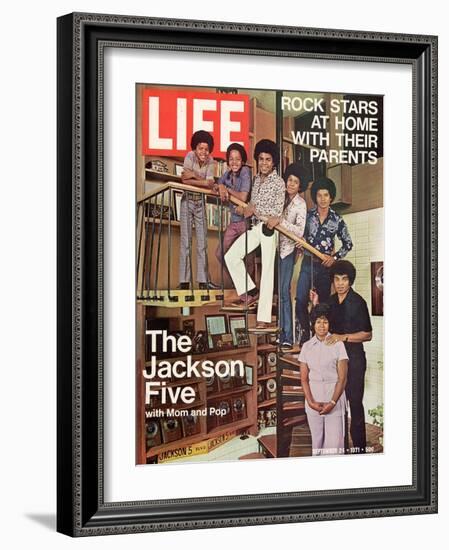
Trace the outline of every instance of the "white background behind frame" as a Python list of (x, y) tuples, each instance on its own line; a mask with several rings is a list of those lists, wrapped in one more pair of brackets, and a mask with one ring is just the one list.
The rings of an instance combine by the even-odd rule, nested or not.
[[(394, 544), (409, 550), (421, 550), (446, 538), (449, 518), (449, 469), (442, 467), (439, 473), (439, 514), (291, 524), (117, 536), (75, 540), (56, 534), (56, 350), (56, 107), (56, 17), (77, 9), (111, 13), (215, 20), (390, 32), (439, 34), (439, 56), (442, 61), (439, 73), (439, 94), (442, 99), (449, 95), (449, 39), (445, 4), (437, 0), (430, 0), (424, 4), (411, 0), (405, 9), (403, 4), (381, 0), (364, 8), (359, 0), (321, 1), (319, 9), (305, 9), (295, 0), (287, 0), (277, 5), (229, 0), (226, 4), (209, 2), (205, 5), (173, 0), (150, 4), (146, 1), (92, 0), (87, 3), (62, 0), (57, 3), (6, 3), (3, 9), (5, 24), (0, 39), (3, 53), (2, 70), (6, 84), (0, 88), (2, 111), (1, 151), (2, 197), (0, 222), (4, 268), (0, 273), (2, 292), (2, 397), (0, 405), (4, 451), (0, 456), (2, 489), (1, 511), (2, 515), (1, 540), (11, 548), (80, 549), (140, 549), (145, 545), (163, 549), (210, 547), (215, 549), (250, 548), (270, 549), (281, 545), (316, 546), (318, 540), (327, 545), (343, 544), (349, 548), (371, 550), (389, 548)], [(448, 255), (440, 254), (440, 333), (443, 338), (448, 330), (449, 286), (444, 284), (449, 268)], [(30, 264), (33, 268), (32, 312), (38, 326), (34, 330), (26, 323), (26, 349), (32, 351), (33, 369), (28, 369), (30, 354), (22, 355), (24, 344), (24, 320), (23, 293), (30, 283)], [(449, 137), (445, 124), (449, 118), (449, 105), (442, 100), (439, 107), (441, 153), (439, 164), (444, 179)], [(439, 191), (440, 233), (444, 235), (449, 201), (449, 185), (443, 184)], [(440, 368), (440, 414), (444, 417), (449, 386), (449, 369)], [(441, 462), (449, 455), (449, 439), (443, 432), (439, 442)], [(24, 126), (19, 121), (29, 121), (40, 139), (24, 140)], [(30, 223), (18, 223), (17, 207), (20, 203), (23, 220), (33, 220), (34, 247), (30, 247)], [(18, 167), (25, 165), (34, 167), (32, 177), (18, 178)], [(445, 348), (440, 344), (440, 365), (447, 363)], [(20, 23), (20, 40), (16, 22)]]
[[(106, 502), (303, 491), (372, 487), (411, 484), (411, 421), (412, 217), (412, 73), (410, 65), (309, 59), (165, 51), (134, 48), (105, 47), (104, 60), (104, 229), (105, 240), (104, 353), (105, 409), (104, 493)], [(385, 293), (385, 377), (384, 406), (385, 414), (384, 453), (375, 455), (279, 459), (267, 461), (239, 461), (135, 466), (135, 210), (135, 83), (156, 83), (162, 84), (269, 89), (273, 82), (282, 90), (373, 94), (384, 95), (384, 187), (386, 288)], [(400, 147), (393, 137), (397, 128), (401, 128)], [(295, 476), (299, 469), (307, 469), (307, 476)]]

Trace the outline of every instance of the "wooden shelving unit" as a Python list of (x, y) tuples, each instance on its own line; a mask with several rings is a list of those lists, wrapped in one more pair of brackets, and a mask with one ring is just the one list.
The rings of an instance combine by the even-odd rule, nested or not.
[(270, 352), (272, 351), (276, 352), (277, 350), (277, 346), (274, 344), (259, 344), (257, 347), (258, 352)]
[(264, 408), (277, 405), (276, 404), (276, 398), (274, 398), (272, 399), (263, 401), (258, 404), (258, 408)]
[[(137, 462), (142, 464), (148, 461), (155, 461), (160, 454), (203, 442), (229, 434), (249, 433), (253, 435), (257, 435), (257, 366), (257, 354), (255, 340), (251, 338), (252, 345), (242, 348), (233, 348), (228, 350), (214, 351), (198, 354), (192, 354), (192, 361), (199, 361), (198, 371), (202, 369), (201, 363), (206, 360), (214, 362), (221, 360), (241, 359), (245, 366), (252, 368), (252, 381), (243, 385), (239, 382), (232, 388), (207, 393), (207, 377), (181, 378), (167, 381), (165, 387), (170, 388), (190, 385), (196, 388), (197, 398), (194, 403), (187, 405), (182, 403), (158, 405), (145, 405), (145, 380), (139, 371), (139, 363), (149, 368), (151, 361), (137, 361), (137, 373), (139, 401), (144, 405), (137, 410), (138, 433), (143, 434), (137, 442)], [(145, 419), (145, 412), (155, 408), (164, 411), (172, 408), (176, 411), (199, 409), (208, 409), (213, 406), (217, 407), (221, 401), (226, 401), (232, 408), (233, 402), (240, 397), (244, 398), (245, 404), (245, 417), (237, 420), (232, 421), (234, 410), (230, 412), (231, 421), (224, 423), (208, 427), (208, 417), (200, 414), (196, 415), (199, 426), (198, 434), (182, 437), (169, 442), (146, 448), (146, 423), (150, 421), (157, 421), (162, 428), (163, 417), (156, 416)], [(194, 315), (197, 330), (204, 330), (203, 325), (199, 325), (200, 318), (204, 323), (204, 314), (212, 313), (220, 308), (218, 306), (203, 308), (195, 308)], [(181, 360), (185, 360), (185, 355), (178, 355), (170, 357), (161, 354), (157, 360), (172, 363)], [(138, 306), (138, 316), (146, 316), (146, 306)], [(183, 416), (173, 416), (181, 425)], [(144, 355), (143, 341), (139, 352)], [(165, 381), (161, 377), (154, 380)]]
[(211, 429), (208, 433), (208, 437), (217, 437), (226, 433), (233, 431), (238, 431), (243, 430), (247, 428), (251, 428), (253, 425), (248, 418), (240, 421), (232, 423), (224, 424), (215, 428)]
[(224, 390), (220, 392), (216, 392), (208, 394), (207, 397), (208, 400), (214, 400), (231, 396), (234, 396), (247, 391), (252, 390), (252, 386), (246, 385), (244, 386), (236, 387), (232, 389)]
[(161, 172), (154, 170), (146, 168), (145, 171), (145, 179), (148, 181), (154, 180), (158, 180), (166, 182), (177, 182), (177, 183), (181, 182), (181, 177), (170, 173)]
[(259, 375), (258, 377), (258, 381), (268, 380), (269, 379), (276, 378), (276, 373), (275, 371), (273, 372), (262, 375)]
[[(275, 343), (266, 342), (270, 335), (258, 335), (257, 354), (263, 357), (262, 362), (263, 363), (262, 372), (257, 374), (258, 388), (262, 385), (262, 400), (258, 402), (258, 416), (262, 419), (261, 422), (273, 422), (274, 415), (273, 414), (277, 408), (277, 388), (278, 384), (277, 379), (277, 365), (268, 365), (268, 361), (267, 356), (272, 353), (276, 353), (278, 359), (278, 347)], [(267, 381), (273, 379), (276, 381), (276, 394), (273, 398), (268, 392)], [(273, 434), (269, 437), (276, 439), (276, 434)], [(274, 425), (277, 432), (277, 418)], [(271, 423), (267, 426), (272, 427)]]
[[(259, 381), (257, 369), (257, 352), (277, 352), (277, 346), (272, 344), (263, 344), (258, 348), (256, 336), (250, 335), (251, 347), (201, 354), (192, 354), (193, 360), (209, 359), (213, 361), (221, 359), (241, 357), (244, 363), (252, 367), (252, 379), (251, 384), (222, 391), (217, 391), (207, 394), (205, 378), (167, 382), (167, 387), (174, 387), (189, 384), (198, 384), (199, 402), (206, 406), (221, 400), (232, 400), (241, 395), (245, 397), (247, 418), (214, 427), (208, 430), (206, 417), (199, 416), (200, 432), (194, 436), (184, 437), (175, 441), (146, 449), (145, 444), (146, 436), (144, 394), (144, 381), (140, 371), (145, 367), (145, 328), (146, 310), (151, 311), (152, 318), (165, 317), (180, 319), (180, 302), (172, 305), (161, 301), (160, 306), (155, 302), (151, 308), (149, 303), (137, 302), (137, 332), (138, 336), (136, 369), (137, 375), (136, 392), (137, 396), (137, 435), (136, 462), (143, 465), (147, 459), (155, 459), (159, 453), (194, 444), (229, 433), (250, 433), (257, 436), (257, 426), (258, 414), (261, 407), (276, 407), (276, 399), (270, 399), (257, 404), (257, 386)], [(158, 267), (159, 278), (155, 288), (172, 288), (178, 282), (179, 222), (171, 219), (172, 232), (169, 239), (167, 227), (169, 222), (159, 217), (154, 219), (160, 238), (162, 252), (171, 249), (173, 254), (167, 262), (160, 261)], [(146, 167), (147, 162), (154, 159), (137, 154), (137, 171), (138, 175), (137, 196), (139, 201), (151, 188), (162, 188), (169, 182), (181, 182), (181, 177), (173, 174), (176, 164), (183, 163), (181, 158), (162, 159), (170, 173), (157, 171)], [(250, 138), (250, 146), (248, 152), (248, 165), (256, 168), (252, 154), (256, 142), (262, 138), (276, 139), (276, 127), (274, 113), (267, 111), (258, 105), (255, 97), (251, 101), (251, 110), (249, 134)], [(204, 330), (204, 313), (220, 313), (219, 303), (194, 303), (197, 307), (189, 309), (196, 310), (189, 317), (195, 318), (196, 330)], [(213, 259), (219, 240), (218, 227), (208, 226), (208, 258)], [(221, 267), (213, 260), (208, 263), (211, 280), (215, 282), (221, 281)], [(252, 311), (246, 316), (249, 328), (255, 325), (255, 311)], [(271, 378), (276, 378), (276, 372), (266, 373), (259, 378), (263, 382)], [(156, 273), (156, 262), (153, 256), (150, 263), (149, 272)], [(257, 258), (256, 284), (260, 277), (260, 258)], [(225, 277), (225, 289), (233, 288), (231, 282), (227, 282)], [(234, 290), (225, 290), (225, 299), (235, 298), (227, 296)], [(145, 248), (141, 246), (141, 266)], [(168, 358), (163, 360), (173, 361), (184, 357)], [(183, 310), (192, 305), (182, 302)], [(142, 294), (152, 287), (145, 286), (142, 290)], [(146, 223), (153, 223), (153, 218), (146, 218)], [(137, 150), (141, 150), (141, 141), (137, 142)], [(143, 279), (138, 272), (138, 280)]]

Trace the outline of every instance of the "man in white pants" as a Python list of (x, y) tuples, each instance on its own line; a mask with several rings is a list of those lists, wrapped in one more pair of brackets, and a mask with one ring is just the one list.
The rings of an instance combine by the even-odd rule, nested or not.
[[(277, 174), (276, 166), (279, 162), (279, 153), (278, 148), (274, 142), (265, 138), (256, 144), (254, 154), (258, 164), (258, 171), (252, 187), (250, 203), (238, 212), (246, 217), (255, 217), (253, 227), (237, 239), (225, 255), (226, 264), (240, 299), (229, 305), (236, 307), (254, 306), (258, 300), (257, 321), (256, 329), (268, 331), (273, 328), (271, 321), (274, 279), (274, 269), (277, 240), (277, 235), (270, 224), (273, 218), (279, 218), (283, 211), (285, 199), (285, 184), (282, 178)], [(244, 261), (245, 256), (261, 245), (262, 268), (259, 294), (253, 281), (247, 272)], [(264, 222), (260, 221), (260, 217), (269, 218)]]

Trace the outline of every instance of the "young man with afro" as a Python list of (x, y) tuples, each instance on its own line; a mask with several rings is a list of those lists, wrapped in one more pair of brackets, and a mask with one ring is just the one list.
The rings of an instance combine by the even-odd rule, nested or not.
[[(307, 209), (305, 200), (300, 196), (306, 189), (311, 177), (307, 170), (297, 161), (287, 166), (283, 178), (286, 184), (284, 210), (282, 216), (270, 223), (270, 227), (281, 227), (298, 237), (302, 238), (305, 228)], [(291, 282), (295, 264), (298, 256), (294, 241), (281, 233), (279, 241), (279, 285), (280, 307), (280, 342), (282, 351), (289, 351), (293, 348), (294, 337), (292, 319), (291, 286)]]
[[(331, 208), (331, 204), (336, 195), (335, 183), (327, 177), (320, 177), (311, 186), (311, 197), (315, 206), (307, 212), (306, 226), (303, 238), (311, 245), (326, 256), (323, 262), (305, 249), (298, 281), (296, 295), (296, 313), (297, 335), (300, 345), (310, 339), (310, 323), (308, 310), (309, 292), (312, 288), (316, 289), (321, 302), (327, 302), (330, 295), (331, 283), (329, 268), (338, 260), (342, 259), (352, 249), (353, 245), (348, 229), (344, 220), (336, 211)], [(335, 252), (335, 240), (336, 236), (341, 242), (341, 247)]]
[[(184, 192), (181, 200), (180, 211), (180, 224), (179, 289), (184, 290), (189, 289), (192, 277), (189, 258), (191, 252), (192, 238), (192, 226), (195, 225), (196, 235), (197, 261), (197, 280), (201, 289), (219, 289), (220, 287), (211, 282), (207, 268), (207, 222), (202, 193)], [(214, 175), (215, 171), (215, 162), (211, 155), (214, 147), (213, 137), (208, 131), (200, 130), (191, 135), (191, 150), (187, 154), (184, 160), (184, 169), (181, 176), (182, 183), (202, 188), (214, 189), (215, 183)]]
[[(229, 169), (218, 179), (218, 192), (223, 203), (228, 205), (231, 215), (230, 222), (224, 231), (222, 243), (220, 242), (216, 250), (216, 257), (220, 264), (224, 264), (224, 256), (235, 241), (240, 235), (244, 234), (248, 227), (248, 222), (243, 215), (236, 212), (237, 208), (233, 203), (229, 201), (231, 196), (247, 203), (251, 190), (251, 169), (246, 165), (247, 159), (247, 153), (244, 147), (240, 144), (234, 142), (229, 145), (226, 152), (226, 162)], [(254, 254), (249, 254), (247, 258), (247, 263), (248, 271), (252, 277), (254, 270)]]
[[(281, 216), (284, 207), (285, 189), (285, 184), (282, 178), (277, 173), (276, 166), (279, 162), (279, 150), (276, 144), (268, 139), (262, 139), (255, 145), (254, 156), (257, 162), (258, 171), (253, 183), (250, 203), (243, 209), (238, 208), (237, 213), (253, 219), (253, 227), (238, 238), (225, 255), (225, 261), (239, 297), (231, 306), (242, 308), (253, 306), (258, 302), (256, 329), (260, 331), (271, 331), (275, 328), (272, 323), (272, 313), (275, 257), (276, 253), (277, 237), (271, 223)], [(262, 260), (260, 287), (260, 294), (254, 282), (247, 272), (244, 261), (246, 255), (256, 249), (260, 244)], [(259, 217), (264, 217), (266, 221), (261, 221)]]

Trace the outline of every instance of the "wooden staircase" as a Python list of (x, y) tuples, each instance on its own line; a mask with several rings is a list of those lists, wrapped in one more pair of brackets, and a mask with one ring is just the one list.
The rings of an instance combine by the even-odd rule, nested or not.
[(305, 411), (305, 399), (303, 390), (301, 386), (299, 361), (297, 361), (296, 354), (288, 353), (290, 354), (279, 355), (278, 384), (277, 417), (277, 457), (300, 456), (291, 454), (292, 434), (294, 429), (300, 426), (303, 433), (310, 434)]
[[(227, 291), (218, 290), (205, 290), (196, 289), (192, 290), (157, 290), (145, 291), (142, 296), (137, 296), (137, 303), (147, 306), (170, 308), (195, 307), (199, 307), (216, 303), (222, 302), (225, 296)], [(232, 291), (228, 291), (229, 293), (236, 294)]]

